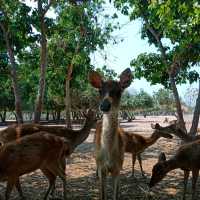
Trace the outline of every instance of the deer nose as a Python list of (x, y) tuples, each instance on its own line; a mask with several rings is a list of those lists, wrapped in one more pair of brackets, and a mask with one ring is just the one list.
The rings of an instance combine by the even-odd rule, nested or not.
[(111, 104), (109, 100), (107, 99), (105, 99), (105, 101), (104, 99), (100, 105), (100, 110), (104, 112), (108, 112), (110, 109), (111, 108)]

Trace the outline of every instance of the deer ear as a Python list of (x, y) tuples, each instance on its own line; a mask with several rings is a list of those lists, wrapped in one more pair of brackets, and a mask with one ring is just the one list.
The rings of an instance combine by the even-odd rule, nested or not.
[(102, 80), (101, 76), (98, 72), (94, 71), (92, 71), (89, 73), (89, 77), (88, 78), (91, 85), (96, 88), (100, 88), (102, 84)]
[(155, 125), (155, 129), (159, 129), (160, 127), (159, 123), (156, 123)]
[(164, 152), (161, 152), (158, 158), (158, 162), (161, 162), (166, 161), (166, 157)]
[(130, 86), (131, 82), (132, 82), (133, 76), (131, 71), (130, 68), (125, 69), (121, 74), (120, 77), (120, 84), (122, 89), (124, 89)]
[(160, 127), (161, 126), (157, 123), (155, 124), (151, 123), (151, 128), (154, 129), (159, 129)]
[(151, 128), (154, 129), (155, 129), (155, 124), (151, 123)]

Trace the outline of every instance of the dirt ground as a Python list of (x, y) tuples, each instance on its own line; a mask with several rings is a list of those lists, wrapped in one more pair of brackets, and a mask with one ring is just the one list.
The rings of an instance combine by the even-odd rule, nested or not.
[[(182, 198), (183, 182), (183, 172), (180, 170), (175, 170), (171, 172), (155, 187), (149, 193), (147, 184), (149, 183), (152, 167), (156, 163), (158, 156), (161, 151), (165, 152), (168, 159), (180, 145), (180, 140), (174, 137), (172, 140), (162, 138), (149, 148), (142, 154), (143, 168), (146, 174), (146, 178), (142, 178), (138, 162), (136, 160), (135, 171), (135, 177), (131, 177), (131, 155), (125, 154), (124, 164), (120, 179), (120, 200), (143, 200), (147, 199), (173, 200), (178, 200)], [(77, 148), (75, 152), (72, 155), (66, 167), (67, 185), (67, 189), (68, 193), (67, 196), (69, 200), (94, 200), (98, 199), (98, 181), (96, 178), (95, 173), (96, 165), (95, 165), (93, 140), (94, 134), (94, 129), (92, 129), (91, 133), (87, 140)], [(21, 179), (23, 189), (26, 197), (31, 200), (42, 199), (47, 188), (48, 182), (38, 169), (37, 171), (27, 175), (24, 175)], [(166, 116), (158, 117), (154, 117), (146, 116), (148, 118), (138, 117), (132, 122), (128, 123), (124, 121), (121, 123), (121, 127), (125, 129), (142, 135), (149, 136), (152, 132), (150, 124), (158, 122), (164, 125), (168, 125), (163, 123)], [(58, 177), (56, 185), (56, 199), (62, 199), (62, 182)], [(112, 183), (110, 178), (108, 178), (108, 191), (109, 199), (111, 199), (112, 191)], [(5, 190), (5, 183), (0, 183), (0, 193), (2, 197)], [(191, 180), (189, 181), (187, 199), (191, 199)], [(17, 192), (13, 191), (11, 199), (15, 200), (19, 199)], [(187, 119), (187, 126), (189, 127), (191, 121)], [(173, 119), (173, 117), (168, 117), (169, 119)], [(200, 191), (196, 191), (198, 192), (200, 198)], [(199, 184), (198, 182), (197, 188), (199, 188)]]

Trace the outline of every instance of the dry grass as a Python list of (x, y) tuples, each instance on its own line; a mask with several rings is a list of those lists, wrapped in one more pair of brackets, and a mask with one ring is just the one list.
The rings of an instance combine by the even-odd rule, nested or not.
[[(175, 170), (168, 174), (167, 177), (149, 192), (147, 184), (148, 184), (151, 174), (152, 166), (156, 163), (158, 155), (163, 150), (169, 158), (179, 146), (180, 142), (176, 137), (171, 140), (167, 139), (161, 139), (155, 144), (146, 150), (142, 155), (143, 161), (143, 167), (146, 174), (146, 178), (142, 178), (139, 167), (138, 162), (136, 162), (135, 171), (135, 178), (131, 177), (131, 156), (127, 154), (125, 156), (125, 160), (123, 170), (121, 174), (120, 191), (120, 200), (143, 200), (147, 199), (158, 200), (177, 200), (181, 199), (183, 187), (183, 174), (181, 170)], [(80, 145), (72, 155), (66, 167), (68, 198), (70, 200), (94, 200), (98, 199), (98, 182), (95, 176), (95, 171), (96, 167), (93, 154), (94, 150), (93, 140), (94, 130), (93, 130), (87, 140), (81, 145)], [(26, 175), (21, 178), (24, 191), (26, 197), (31, 200), (42, 199), (42, 198), (47, 187), (47, 180), (39, 171)], [(150, 117), (144, 118), (142, 117), (130, 123), (122, 123), (121, 126), (127, 130), (138, 132), (138, 134), (149, 135), (151, 132), (150, 124), (154, 122), (162, 123), (165, 117)], [(58, 179), (56, 187), (57, 188), (56, 193), (57, 199), (62, 199), (62, 182)], [(110, 198), (111, 197), (112, 191), (112, 184), (110, 178), (108, 179), (109, 185), (108, 189)], [(5, 191), (5, 184), (1, 182), (0, 188), (0, 192), (2, 195)], [(12, 199), (15, 200), (19, 199), (18, 195), (15, 190), (12, 194)], [(189, 188), (188, 186), (189, 193), (187, 197), (190, 199), (191, 191), (191, 181), (189, 181)], [(198, 191), (199, 195), (200, 191)]]

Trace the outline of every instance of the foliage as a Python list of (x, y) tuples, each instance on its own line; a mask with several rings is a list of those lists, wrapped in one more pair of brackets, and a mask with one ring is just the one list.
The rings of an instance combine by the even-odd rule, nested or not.
[(155, 91), (153, 97), (155, 101), (155, 104), (159, 105), (157, 106), (160, 107), (162, 110), (162, 108), (168, 110), (175, 110), (175, 106), (173, 94), (170, 90), (164, 89), (159, 89), (156, 93)]
[(122, 97), (121, 103), (121, 107), (127, 109), (138, 110), (136, 109), (142, 110), (146, 110), (146, 109), (154, 107), (154, 102), (152, 96), (147, 93), (143, 90), (140, 90), (140, 92), (136, 92), (135, 94), (130, 94), (127, 90)]
[[(90, 65), (90, 54), (99, 49), (103, 49), (105, 44), (111, 39), (111, 32), (116, 28), (113, 22), (113, 18), (107, 15), (105, 18), (99, 15), (103, 10), (103, 1), (86, 2), (78, 4), (72, 4), (66, 1), (61, 1), (53, 4), (56, 18), (45, 14), (45, 23), (48, 46), (48, 64), (46, 74), (46, 88), (44, 100), (44, 109), (50, 112), (54, 110), (58, 112), (64, 109), (64, 105), (66, 72), (70, 64), (74, 65), (71, 83), (73, 109), (88, 107), (95, 104), (98, 99), (96, 92), (92, 89), (88, 83), (88, 71), (95, 67)], [(17, 67), (19, 86), (22, 98), (23, 110), (33, 112), (39, 79), (39, 73), (40, 47), (39, 45), (41, 38), (38, 32), (40, 32), (40, 16), (37, 9), (16, 0), (17, 1), (1, 1), (0, 11), (0, 21), (4, 23), (8, 27), (10, 32), (9, 37), (11, 41), (17, 63)], [(0, 97), (1, 103), (1, 108), (5, 108), (5, 103), (11, 102), (12, 106), (8, 109), (14, 110), (14, 101), (11, 86), (11, 82), (9, 74), (9, 63), (5, 43), (0, 36), (0, 82), (5, 84), (0, 87), (1, 93)], [(105, 65), (100, 71), (108, 78), (117, 76), (114, 70), (107, 69)], [(47, 1), (41, 1), (44, 9), (46, 6)], [(2, 11), (2, 8), (7, 13), (7, 17)], [(104, 19), (105, 21), (104, 25), (100, 22)], [(0, 28), (1, 37), (3, 33)], [(12, 101), (8, 100), (9, 96)]]
[[(200, 39), (199, 37), (200, 17), (199, 1), (195, 0), (189, 1), (174, 1), (170, 0), (162, 1), (134, 0), (115, 0), (115, 6), (122, 9), (127, 8), (129, 12), (130, 20), (138, 19), (142, 19), (143, 24), (141, 32), (141, 38), (147, 38), (150, 44), (154, 44), (160, 52), (156, 54), (150, 53), (151, 54), (144, 53), (140, 54), (137, 58), (130, 63), (134, 68), (137, 78), (144, 77), (153, 84), (160, 83), (166, 87), (169, 87), (169, 73), (171, 65), (175, 62), (181, 67), (176, 72), (176, 82), (180, 84), (185, 83), (188, 79), (190, 83), (197, 81), (199, 75), (197, 70), (190, 70), (190, 68), (200, 61)], [(163, 50), (166, 55), (163, 59)]]

